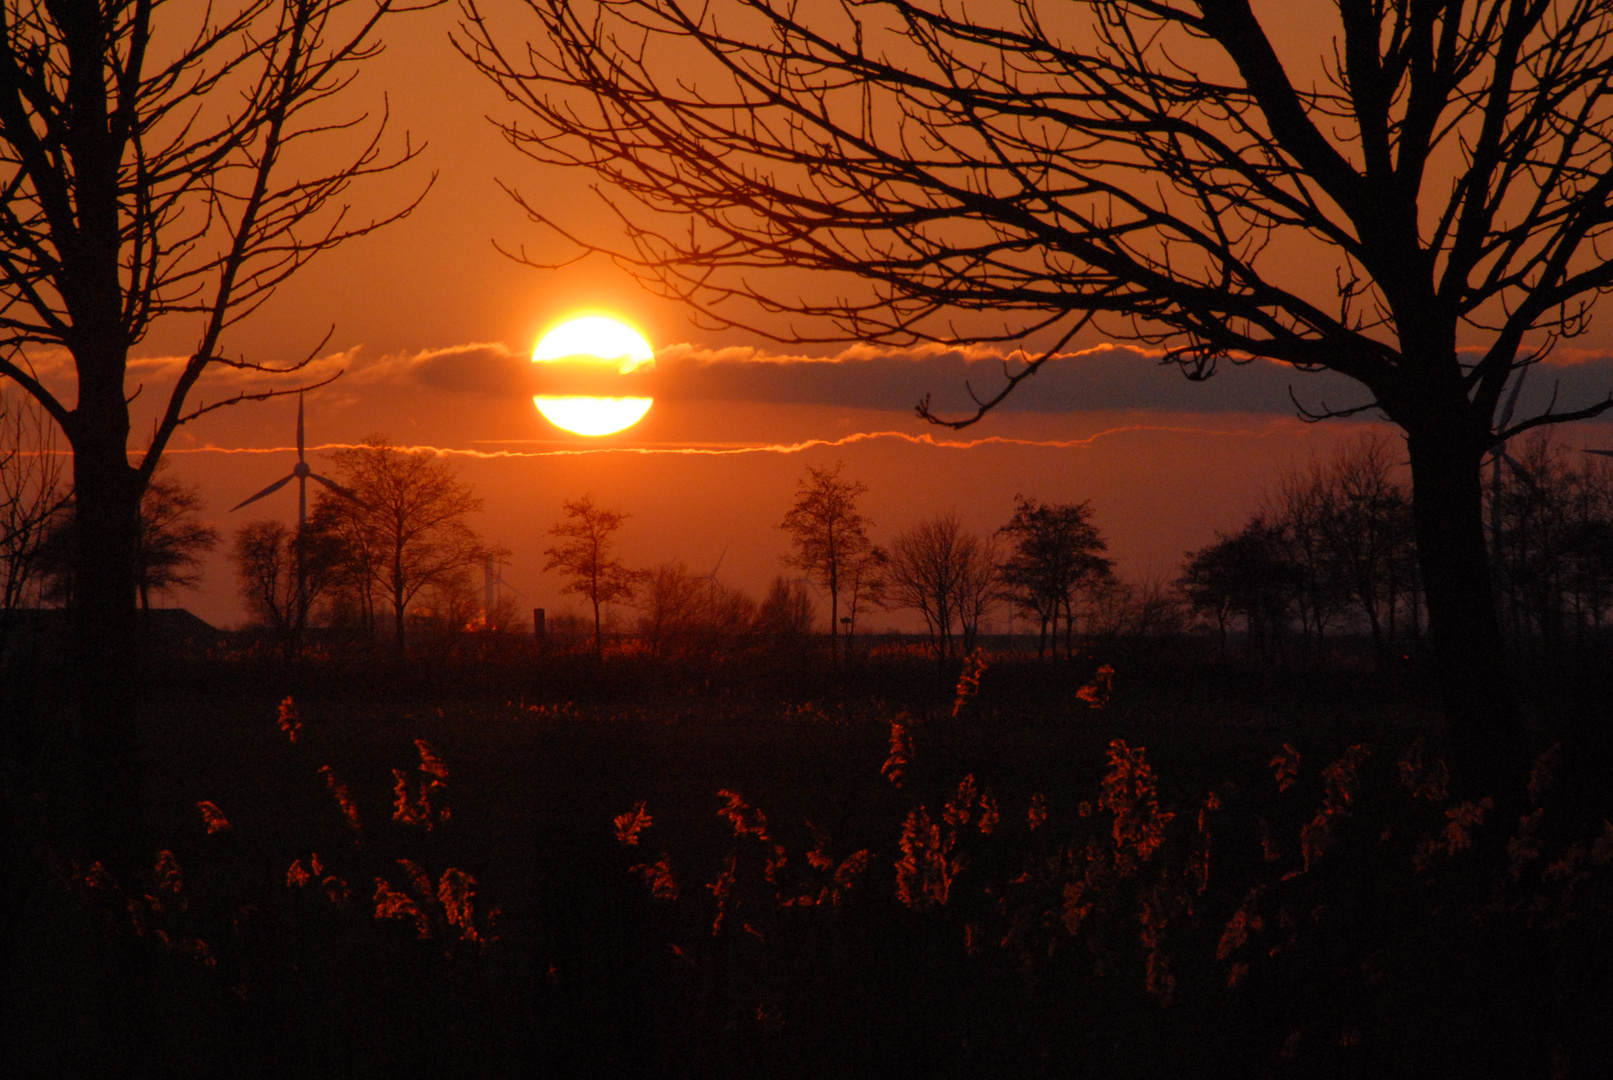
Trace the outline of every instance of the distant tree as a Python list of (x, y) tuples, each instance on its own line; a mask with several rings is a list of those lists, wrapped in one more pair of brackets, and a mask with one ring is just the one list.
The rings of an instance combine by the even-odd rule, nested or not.
[(4, 656), (9, 626), (4, 614), (38, 602), (41, 573), (40, 555), (58, 515), (67, 507), (69, 497), (64, 481), (64, 459), (56, 453), (55, 429), (40, 407), (27, 399), (0, 395), (0, 656)]
[(802, 583), (778, 576), (773, 579), (767, 593), (757, 609), (754, 623), (757, 634), (776, 645), (802, 643), (811, 635), (817, 614), (811, 595)]
[(1219, 655), (1225, 657), (1230, 622), (1234, 616), (1236, 601), (1236, 584), (1225, 536), (1215, 543), (1187, 554), (1181, 575), (1175, 582), (1194, 615), (1210, 617), (1216, 625)]
[(851, 640), (856, 634), (860, 615), (867, 610), (884, 605), (890, 582), (888, 576), (889, 556), (884, 549), (876, 545), (872, 545), (849, 561), (845, 578), (846, 615), (842, 616), (847, 635), (846, 647), (850, 648)]
[(980, 538), (964, 531), (955, 514), (944, 514), (922, 521), (899, 534), (891, 543), (888, 572), (889, 584), (886, 601), (889, 606), (917, 610), (923, 617), (937, 658), (944, 663), (953, 653), (954, 625), (965, 630), (965, 650), (972, 646), (975, 629), (995, 571)]
[(545, 571), (559, 569), (568, 580), (561, 590), (563, 594), (582, 595), (592, 604), (595, 657), (602, 654), (601, 607), (607, 603), (631, 601), (644, 575), (630, 569), (612, 554), (613, 537), (629, 515), (596, 507), (588, 494), (579, 499), (563, 502), (564, 519), (549, 530), (549, 534), (567, 542), (545, 550)]
[(753, 636), (756, 630), (759, 610), (758, 601), (745, 591), (718, 583), (710, 583), (708, 578), (707, 596), (705, 608), (705, 630), (714, 649), (730, 647)]
[(634, 597), (640, 612), (638, 633), (654, 655), (664, 656), (703, 650), (711, 653), (739, 642), (754, 632), (758, 609), (754, 599), (707, 576), (693, 575), (682, 561), (668, 561), (642, 572)]
[(1112, 578), (1112, 562), (1105, 554), (1108, 546), (1091, 522), (1092, 511), (1089, 504), (1049, 504), (1017, 495), (1015, 514), (1001, 530), (1009, 549), (1000, 571), (1005, 593), (1019, 608), (1040, 622), (1038, 656), (1042, 655), (1050, 637), (1056, 651), (1060, 619), (1064, 622), (1066, 655), (1074, 655), (1075, 603), (1080, 592)]
[(843, 463), (837, 463), (833, 469), (811, 467), (798, 484), (795, 501), (780, 526), (790, 534), (794, 551), (783, 559), (787, 565), (800, 569), (813, 584), (823, 591), (830, 601), (829, 624), (832, 656), (838, 657), (840, 604), (850, 582), (850, 571), (863, 560), (873, 545), (866, 532), (872, 524), (857, 509), (857, 499), (869, 490), (863, 483), (842, 479)]
[(1543, 660), (1570, 647), (1581, 649), (1600, 634), (1613, 608), (1613, 467), (1603, 458), (1576, 460), (1546, 435), (1527, 442), (1506, 458), (1501, 477), (1493, 489), (1490, 513), (1496, 532), (1495, 569), (1504, 624), (1515, 649)]
[[(419, 594), (409, 613), (412, 640), (434, 639), (446, 647), (454, 646), (469, 633), (481, 626), (483, 617), (483, 596), (477, 585), (472, 564), (467, 563), (454, 571), (440, 576)], [(481, 569), (479, 560), (474, 569)]]
[(1280, 528), (1257, 516), (1235, 535), (1218, 534), (1216, 542), (1188, 555), (1178, 584), (1195, 612), (1208, 612), (1215, 618), (1224, 654), (1229, 620), (1241, 614), (1246, 634), (1246, 652), (1274, 660), (1281, 652), (1296, 588), (1297, 573)]
[(1265, 516), (1281, 526), (1287, 551), (1295, 570), (1295, 603), (1301, 626), (1302, 648), (1315, 654), (1318, 661), (1326, 660), (1327, 634), (1334, 621), (1341, 617), (1349, 602), (1349, 592), (1331, 541), (1337, 514), (1338, 490), (1325, 465), (1314, 460), (1307, 469), (1284, 472), (1273, 494), (1267, 498)]
[(646, 572), (637, 591), (637, 601), (641, 611), (639, 633), (648, 644), (653, 655), (659, 656), (688, 639), (701, 628), (713, 606), (715, 584), (691, 573), (682, 561), (669, 561), (657, 565)]
[(967, 654), (976, 647), (982, 625), (987, 615), (1003, 596), (1000, 574), (1001, 550), (1001, 534), (971, 537), (974, 542), (966, 546), (957, 580), (957, 597), (956, 606), (959, 622), (962, 651)]
[(1414, 546), (1410, 500), (1390, 475), (1391, 457), (1387, 439), (1371, 436), (1350, 442), (1339, 449), (1325, 477), (1332, 489), (1331, 511), (1322, 517), (1327, 546), (1337, 566), (1336, 576), (1368, 624), (1377, 663), (1381, 666), (1386, 656), (1386, 635), (1394, 637), (1396, 616)]
[(231, 554), (235, 564), (239, 594), (255, 622), (268, 632), (289, 662), (300, 653), (303, 631), (310, 623), (310, 612), (324, 598), (349, 555), (338, 536), (316, 527), (318, 514), (302, 534), (280, 522), (269, 520), (251, 521), (236, 529)]
[(196, 488), (159, 475), (148, 484), (141, 501), (136, 561), (141, 610), (150, 610), (150, 594), (168, 592), (178, 588), (198, 588), (201, 580), (203, 556), (219, 544), (217, 529), (198, 521), (203, 503)]
[(1329, 624), (1352, 611), (1366, 624), (1379, 664), (1384, 661), (1389, 643), (1399, 636), (1402, 609), (1411, 617), (1411, 631), (1417, 633), (1420, 581), (1417, 569), (1409, 494), (1392, 478), (1392, 450), (1384, 435), (1370, 434), (1346, 441), (1328, 460), (1313, 460), (1306, 470), (1285, 474), (1274, 496), (1268, 498), (1260, 518), (1278, 531), (1294, 573), (1294, 604), (1306, 642), (1314, 641), (1318, 658), (1323, 657)]
[(1182, 594), (1174, 583), (1162, 577), (1154, 576), (1132, 581), (1115, 578), (1089, 589), (1084, 620), (1085, 631), (1089, 636), (1113, 641), (1125, 637), (1142, 638), (1175, 635), (1183, 630)]
[(334, 497), (317, 498), (309, 517), (309, 531), (332, 537), (342, 555), (331, 569), (326, 587), (332, 625), (353, 630), (364, 639), (372, 642), (378, 639), (377, 596), (382, 578), (382, 536), (368, 527), (364, 516)]
[(410, 452), (391, 446), (383, 436), (371, 435), (361, 446), (336, 452), (332, 458), (341, 483), (353, 498), (322, 492), (313, 514), (323, 520), (321, 526), (342, 539), (349, 559), (349, 579), (361, 577), (364, 592), (373, 589), (390, 603), (393, 619), (393, 648), (401, 654), (406, 642), (406, 609), (422, 590), (445, 582), (482, 563), (485, 547), (466, 519), (483, 505), (447, 462), (428, 452)]

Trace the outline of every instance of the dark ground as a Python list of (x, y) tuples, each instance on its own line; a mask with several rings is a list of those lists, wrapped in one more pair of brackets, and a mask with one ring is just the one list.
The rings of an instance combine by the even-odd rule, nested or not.
[[(47, 693), (48, 670), (10, 678), (6, 951), (0, 1075), (88, 1076), (111, 1055), (114, 1075), (288, 1077), (1427, 1076), (1595, 1076), (1606, 1052), (1612, 845), (1600, 765), (1607, 699), (1596, 664), (1528, 682), (1536, 742), (1560, 745), (1533, 826), (1465, 828), (1461, 798), (1424, 789), (1443, 736), (1412, 662), (1386, 674), (1224, 664), (1177, 644), (1108, 655), (1116, 669), (1113, 702), (1099, 711), (1075, 697), (1098, 663), (998, 656), (955, 718), (953, 684), (922, 659), (891, 650), (835, 668), (795, 656), (661, 663), (646, 658), (524, 655), (310, 663), (291, 671), (255, 658), (160, 663), (141, 719), (150, 849), (170, 852), (180, 877), (93, 883), (74, 851), (70, 713)], [(920, 806), (951, 848), (925, 867), (950, 866), (947, 902), (904, 904), (896, 896), (905, 825)], [(414, 741), (423, 739), (448, 768), (431, 828), (392, 821), (397, 769), (414, 788), (429, 781)], [(766, 836), (736, 836), (717, 791), (734, 791), (766, 816)], [(865, 849), (869, 861), (835, 903), (803, 904), (851, 854)], [(988, 836), (955, 790), (966, 774), (991, 793), (1002, 819)], [(450, 867), (474, 878), (474, 915), (456, 925), (440, 890)], [(881, 775), (896, 720), (912, 735), (912, 758), (900, 788)], [(654, 899), (638, 867), (665, 856), (680, 888), (677, 901)], [(612, 820), (643, 802), (653, 822), (634, 847), (618, 844)], [(363, 828), (348, 829), (320, 767), (348, 786)], [(377, 878), (419, 914), (377, 917)], [(1272, 765), (1287, 745), (1298, 752), (1297, 782), (1280, 792)], [(1115, 765), (1114, 741), (1145, 750), (1146, 769)], [(196, 804), (214, 802), (232, 827), (209, 835)], [(288, 695), (302, 727), (294, 744), (276, 721)], [(318, 854), (322, 872), (298, 887), (286, 875)], [(1029, 828), (1032, 796), (1046, 804), (1046, 824)], [(1367, 756), (1328, 772), (1356, 744)], [(1407, 756), (1421, 737), (1425, 770)]]

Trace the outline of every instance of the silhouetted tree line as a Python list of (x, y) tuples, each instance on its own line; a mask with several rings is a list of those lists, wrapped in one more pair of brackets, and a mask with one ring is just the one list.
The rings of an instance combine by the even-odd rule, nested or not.
[[(1396, 476), (1395, 454), (1386, 436), (1366, 436), (1346, 444), (1330, 459), (1285, 475), (1259, 510), (1240, 528), (1189, 554), (1177, 584), (1194, 618), (1212, 630), (1224, 655), (1231, 635), (1242, 635), (1247, 654), (1268, 660), (1327, 660), (1332, 645), (1345, 636), (1366, 637), (1380, 666), (1406, 643), (1423, 638), (1428, 623), (1412, 530), (1409, 492)], [(1613, 617), (1613, 469), (1599, 459), (1580, 459), (1541, 435), (1494, 459), (1486, 496), (1496, 600), (1504, 635), (1517, 656), (1534, 662), (1585, 653), (1596, 646)]]
[(1215, 542), (1189, 554), (1177, 583), (1193, 615), (1214, 628), (1223, 655), (1231, 632), (1242, 631), (1248, 653), (1273, 661), (1284, 658), (1326, 660), (1331, 643), (1346, 635), (1367, 634), (1377, 663), (1383, 663), (1394, 643), (1423, 635), (1426, 617), (1413, 533), (1409, 494), (1394, 476), (1394, 457), (1386, 436), (1366, 436), (1347, 443), (1330, 459), (1285, 475), (1252, 518), (1235, 533), (1219, 533)]
[(1503, 630), (1521, 657), (1537, 660), (1584, 653), (1601, 640), (1613, 616), (1613, 469), (1602, 459), (1586, 458), (1555, 444), (1549, 436), (1539, 436), (1520, 446), (1516, 455), (1498, 457), (1488, 494), (1497, 597)]
[[(923, 620), (932, 651), (941, 664), (974, 649), (991, 613), (1005, 605), (1037, 628), (1039, 656), (1063, 640), (1066, 655), (1073, 655), (1078, 633), (1115, 635), (1178, 625), (1174, 605), (1159, 585), (1136, 589), (1117, 580), (1089, 504), (1051, 504), (1020, 495), (1012, 519), (993, 534), (968, 532), (954, 513), (939, 514), (913, 524), (884, 545), (873, 542), (872, 523), (857, 505), (867, 486), (843, 475), (843, 463), (833, 468), (809, 467), (780, 526), (792, 540), (782, 562), (802, 577), (777, 576), (761, 602), (718, 581), (716, 572), (697, 576), (681, 561), (664, 562), (645, 570), (632, 570), (614, 554), (612, 537), (628, 516), (595, 506), (590, 496), (563, 504), (564, 520), (549, 531), (566, 542), (547, 550), (547, 569), (559, 569), (567, 580), (562, 592), (583, 597), (592, 607), (592, 637), (597, 654), (603, 641), (602, 605), (617, 603), (638, 608), (638, 640), (656, 656), (740, 647), (749, 642), (804, 644), (820, 626), (809, 587), (828, 601), (826, 625), (831, 655), (837, 659), (855, 635), (859, 617), (871, 609), (915, 611)], [(575, 628), (560, 620), (578, 638), (589, 632), (583, 616)]]
[(237, 529), (233, 549), (241, 595), (258, 625), (267, 631), (289, 658), (300, 649), (304, 628), (317, 621), (370, 643), (385, 639), (400, 653), (409, 639), (411, 621), (417, 633), (438, 629), (477, 628), (500, 616), (499, 611), (485, 612), (476, 594), (474, 572), (501, 557), (472, 530), (467, 519), (482, 503), (448, 463), (432, 454), (399, 450), (380, 436), (370, 436), (361, 446), (334, 453), (333, 462), (340, 489), (320, 493), (305, 525), (294, 529), (275, 521), (252, 521)]

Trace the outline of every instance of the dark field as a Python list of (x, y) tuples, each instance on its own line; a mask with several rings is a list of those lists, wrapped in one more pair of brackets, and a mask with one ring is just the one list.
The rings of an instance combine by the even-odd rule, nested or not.
[[(892, 650), (834, 668), (799, 658), (661, 664), (642, 657), (516, 657), (310, 664), (291, 671), (237, 660), (165, 668), (144, 719), (148, 835), (172, 859), (137, 882), (106, 882), (74, 863), (65, 710), (37, 694), (18, 696), (8, 842), (4, 1076), (90, 1076), (114, 1052), (114, 1074), (177, 1077), (1595, 1076), (1609, 1051), (1610, 876), (1599, 684), (1583, 673), (1540, 680), (1532, 704), (1543, 757), (1531, 817), (1512, 827), (1468, 793), (1441, 789), (1438, 722), (1416, 673), (1230, 666), (1163, 647), (1116, 656), (1113, 699), (1099, 709), (1076, 696), (1098, 665), (996, 655), (973, 694), (920, 658)], [(349, 792), (362, 827), (350, 827), (321, 767)], [(210, 834), (197, 803), (213, 802), (231, 827)], [(296, 742), (282, 730), (280, 702), (295, 703)], [(652, 821), (625, 844), (638, 803)], [(911, 746), (891, 761), (894, 720)], [(436, 777), (417, 740), (446, 768)]]

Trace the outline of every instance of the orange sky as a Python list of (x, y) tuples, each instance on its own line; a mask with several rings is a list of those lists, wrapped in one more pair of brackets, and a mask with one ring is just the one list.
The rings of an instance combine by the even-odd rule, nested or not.
[[(1123, 574), (1174, 573), (1182, 553), (1241, 523), (1278, 470), (1300, 464), (1360, 428), (1354, 424), (1304, 425), (1286, 402), (1290, 382), (1310, 405), (1354, 403), (1347, 382), (1298, 378), (1263, 361), (1197, 385), (1124, 350), (1073, 358), (1024, 385), (1010, 407), (961, 435), (925, 427), (910, 412), (925, 393), (959, 404), (964, 378), (989, 381), (998, 369), (992, 358), (789, 349), (738, 334), (710, 335), (603, 262), (539, 272), (495, 252), (494, 242), (544, 258), (555, 256), (494, 181), (501, 178), (593, 222), (600, 220), (583, 175), (545, 172), (511, 153), (485, 116), (504, 115), (505, 103), (447, 44), (457, 12), (451, 5), (393, 22), (386, 51), (355, 88), (373, 108), (385, 92), (395, 128), (429, 144), (418, 167), (355, 194), (367, 214), (404, 202), (434, 169), (437, 186), (412, 217), (315, 261), (233, 334), (228, 350), (255, 360), (283, 363), (308, 354), (334, 328), (319, 368), (348, 374), (307, 399), (309, 445), (355, 443), (370, 434), (449, 451), (487, 504), (478, 528), (515, 554), (504, 576), (534, 606), (561, 608), (556, 578), (538, 572), (562, 499), (584, 495), (632, 515), (621, 537), (624, 555), (639, 566), (674, 557), (705, 574), (727, 548), (721, 579), (756, 592), (779, 570), (787, 539), (776, 527), (806, 466), (846, 462), (847, 473), (870, 486), (865, 506), (880, 541), (931, 513), (955, 510), (971, 528), (987, 532), (1006, 522), (1016, 492), (1056, 501), (1090, 500)], [(531, 407), (527, 355), (542, 330), (579, 309), (614, 312), (640, 328), (660, 354), (658, 402), (645, 421), (626, 434), (593, 442), (552, 429)], [(184, 429), (173, 443), (173, 473), (203, 488), (211, 518), (227, 536), (245, 518), (296, 515), (293, 486), (234, 516), (225, 509), (291, 470), (295, 401), (226, 409)], [(205, 591), (173, 598), (222, 626), (242, 620), (230, 568), (221, 555), (211, 561)], [(1530, 396), (1549, 394), (1553, 377), (1566, 379), (1564, 403), (1609, 384), (1613, 366), (1593, 347), (1590, 362), (1535, 378)], [(151, 382), (143, 403), (154, 406), (166, 357), (188, 349), (187, 327), (155, 331), (139, 351), (154, 361), (130, 380)], [(1613, 445), (1613, 431), (1584, 429), (1565, 434), (1573, 444)], [(226, 384), (203, 384), (201, 397), (216, 399)], [(875, 615), (872, 626), (903, 622), (895, 616)]]

